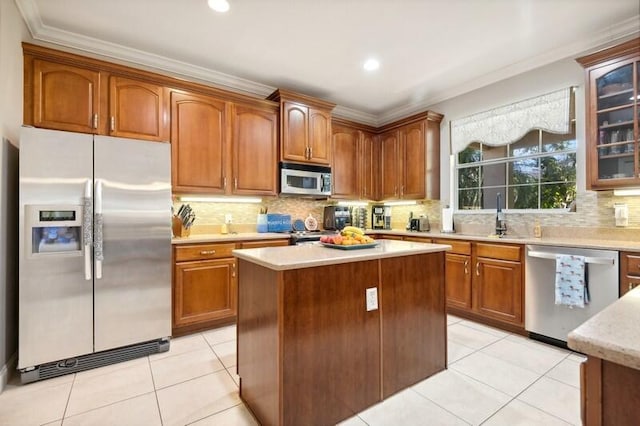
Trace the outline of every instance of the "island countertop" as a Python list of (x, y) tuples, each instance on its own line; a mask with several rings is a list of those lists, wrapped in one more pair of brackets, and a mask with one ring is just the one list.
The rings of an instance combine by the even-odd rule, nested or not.
[(640, 286), (632, 290), (571, 332), (568, 336), (568, 345), (571, 349), (624, 366), (640, 370)]
[(257, 264), (276, 271), (305, 268), (377, 259), (446, 251), (451, 249), (450, 245), (410, 242), (408, 241), (378, 240), (376, 246), (371, 248), (343, 250), (324, 246), (320, 243), (305, 244), (292, 246), (275, 247), (233, 250), (234, 256)]

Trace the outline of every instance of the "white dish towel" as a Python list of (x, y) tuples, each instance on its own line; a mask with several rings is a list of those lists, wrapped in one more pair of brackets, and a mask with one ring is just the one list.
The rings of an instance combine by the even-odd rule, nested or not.
[(587, 267), (584, 256), (573, 255), (557, 254), (556, 259), (555, 299), (555, 304), (568, 306), (572, 308), (577, 307), (584, 308), (589, 302), (589, 297), (587, 277)]

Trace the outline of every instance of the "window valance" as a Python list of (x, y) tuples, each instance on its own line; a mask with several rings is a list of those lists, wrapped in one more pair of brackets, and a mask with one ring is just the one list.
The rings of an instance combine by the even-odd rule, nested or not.
[(557, 91), (465, 117), (451, 122), (451, 143), (452, 155), (464, 150), (471, 142), (480, 142), (487, 145), (494, 146), (508, 145), (522, 138), (525, 134), (534, 129), (538, 129), (549, 132), (563, 134), (570, 132), (570, 115), (571, 87)]

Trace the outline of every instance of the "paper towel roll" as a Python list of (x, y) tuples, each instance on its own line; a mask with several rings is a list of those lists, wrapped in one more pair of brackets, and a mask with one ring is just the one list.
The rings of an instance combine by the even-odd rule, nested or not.
[(453, 209), (449, 207), (447, 207), (442, 209), (442, 232), (454, 232), (453, 225)]

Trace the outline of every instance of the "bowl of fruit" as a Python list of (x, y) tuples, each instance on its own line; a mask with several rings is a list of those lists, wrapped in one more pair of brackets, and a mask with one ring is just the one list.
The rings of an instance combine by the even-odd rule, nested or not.
[(345, 250), (370, 248), (376, 246), (377, 244), (373, 238), (366, 235), (362, 229), (352, 226), (347, 226), (342, 229), (340, 233), (333, 235), (325, 235), (320, 238), (320, 243), (326, 247)]

